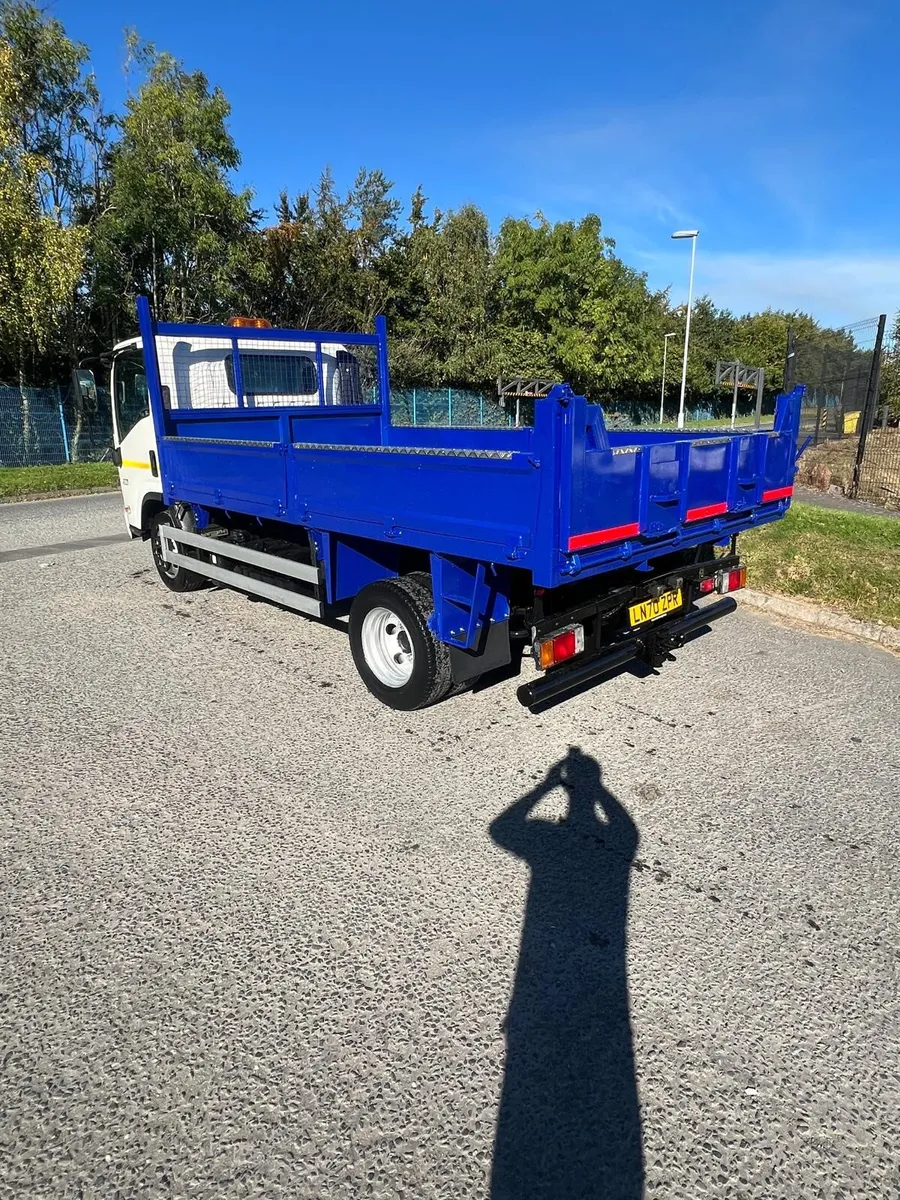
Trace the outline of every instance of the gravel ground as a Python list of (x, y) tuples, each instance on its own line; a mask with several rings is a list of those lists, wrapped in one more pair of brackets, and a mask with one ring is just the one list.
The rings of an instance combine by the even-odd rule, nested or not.
[[(116, 541), (0, 562), (3, 607), (0, 850), (0, 1112), (0, 1196), (139, 1198), (628, 1198), (892, 1197), (900, 1193), (900, 886), (897, 847), (899, 661), (873, 648), (798, 632), (743, 610), (684, 651), (656, 678), (621, 677), (537, 718), (519, 708), (510, 683), (410, 716), (380, 708), (357, 681), (343, 633), (221, 590), (174, 597), (154, 577), (146, 545)], [(0, 509), (0, 547), (21, 549), (122, 533), (117, 496)]]

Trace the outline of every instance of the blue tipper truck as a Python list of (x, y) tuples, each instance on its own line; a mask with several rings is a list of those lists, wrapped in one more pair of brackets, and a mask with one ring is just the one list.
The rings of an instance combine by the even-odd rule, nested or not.
[(608, 429), (602, 409), (561, 383), (535, 402), (533, 424), (525, 427), (424, 428), (392, 424), (385, 320), (379, 317), (373, 335), (274, 329), (248, 318), (222, 326), (156, 323), (145, 298), (138, 299), (139, 336), (116, 346), (111, 374), (116, 453), (129, 531), (150, 540), (160, 579), (175, 592), (215, 582), (319, 618), (349, 614), (350, 651), (370, 693), (396, 710), (426, 707), (473, 683), (517, 676), (529, 650), (536, 666), (517, 693), (528, 708), (568, 695), (637, 658), (658, 668), (681, 645), (736, 608), (732, 592), (746, 581), (736, 547), (737, 534), (783, 517), (792, 495), (802, 390), (778, 398), (772, 428), (692, 431)]

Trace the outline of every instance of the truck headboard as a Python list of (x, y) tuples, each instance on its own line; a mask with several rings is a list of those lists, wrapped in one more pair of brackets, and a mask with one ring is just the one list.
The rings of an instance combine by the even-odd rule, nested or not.
[(191, 410), (248, 410), (322, 407), (387, 412), (389, 389), (387, 366), (386, 322), (377, 317), (375, 334), (330, 332), (158, 322), (153, 319), (147, 297), (139, 297), (137, 307), (154, 425), (163, 436), (167, 431), (167, 412)]

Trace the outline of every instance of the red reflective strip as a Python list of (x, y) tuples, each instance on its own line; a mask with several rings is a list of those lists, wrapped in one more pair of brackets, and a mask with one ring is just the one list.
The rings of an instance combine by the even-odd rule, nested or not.
[(790, 497), (794, 491), (793, 486), (786, 486), (779, 488), (773, 489), (763, 492), (762, 497), (762, 503), (771, 502)]
[(607, 529), (577, 535), (570, 537), (567, 549), (571, 552), (622, 540), (639, 534), (640, 528), (639, 523), (636, 522)]
[(687, 510), (686, 519), (689, 522), (695, 521), (719, 515), (726, 513), (728, 506), (726, 501), (714, 504), (695, 508)]

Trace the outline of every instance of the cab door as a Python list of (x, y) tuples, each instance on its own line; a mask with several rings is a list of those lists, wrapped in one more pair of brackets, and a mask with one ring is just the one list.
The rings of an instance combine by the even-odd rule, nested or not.
[(123, 498), (125, 521), (133, 537), (140, 535), (144, 498), (150, 493), (160, 496), (162, 489), (159, 475), (156, 440), (149, 408), (149, 396), (142, 352), (137, 346), (121, 350), (113, 361), (111, 385), (112, 394), (115, 456)]

